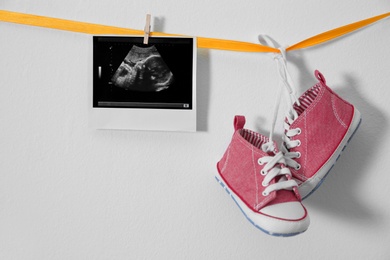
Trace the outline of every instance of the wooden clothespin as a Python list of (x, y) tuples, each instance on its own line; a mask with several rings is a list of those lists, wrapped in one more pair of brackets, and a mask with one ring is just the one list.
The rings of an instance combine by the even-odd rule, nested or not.
[(150, 34), (151, 25), (150, 24), (151, 16), (152, 15), (148, 14), (146, 16), (146, 24), (144, 30), (144, 39), (143, 43), (146, 44), (148, 44), (148, 42)]

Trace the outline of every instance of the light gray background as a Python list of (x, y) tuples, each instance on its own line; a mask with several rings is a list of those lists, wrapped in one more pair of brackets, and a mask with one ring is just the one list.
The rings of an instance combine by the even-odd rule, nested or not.
[[(214, 179), (215, 166), (229, 142), (233, 130), (232, 121), (235, 114), (247, 115), (247, 127), (268, 134), (278, 79), (275, 66), (269, 55), (198, 49), (198, 133), (93, 130), (88, 128), (88, 92), (92, 83), (91, 68), (91, 36), (81, 34), (0, 22), (0, 259), (390, 259), (389, 155), (390, 85), (390, 21), (389, 19), (322, 46), (289, 54), (289, 67), (300, 93), (315, 83), (313, 69), (319, 69), (333, 88), (342, 96), (356, 105), (363, 115), (363, 124), (326, 181), (315, 194), (305, 201), (312, 220), (308, 232), (292, 238), (276, 238), (264, 234), (249, 223)], [(307, 0), (287, 1), (204, 1), (149, 1), (67, 0), (12, 1), (2, 0), (0, 9), (143, 30), (146, 13), (152, 13), (152, 30), (173, 33), (257, 42), (257, 35), (265, 32), (283, 44), (292, 44), (318, 33), (349, 23), (390, 11), (389, 0), (371, 1)], [(281, 132), (281, 117), (277, 129)]]

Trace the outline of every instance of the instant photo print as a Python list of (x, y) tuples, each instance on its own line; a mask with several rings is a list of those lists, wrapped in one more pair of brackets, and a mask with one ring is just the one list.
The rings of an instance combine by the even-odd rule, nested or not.
[(92, 99), (91, 122), (93, 127), (99, 129), (119, 129), (169, 131), (196, 131), (196, 38), (174, 37), (150, 37), (148, 44), (143, 44), (143, 37), (115, 36), (93, 36), (93, 80)]

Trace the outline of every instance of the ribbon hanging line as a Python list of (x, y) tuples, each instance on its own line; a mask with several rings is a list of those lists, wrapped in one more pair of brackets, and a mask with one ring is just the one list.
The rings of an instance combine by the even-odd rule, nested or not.
[[(116, 35), (144, 35), (144, 31), (110, 26), (88, 23), (55, 18), (0, 10), (0, 21), (19, 24), (76, 32), (97, 35), (101, 34)], [(324, 32), (292, 45), (285, 50), (290, 51), (307, 48), (318, 45), (342, 36), (362, 28), (390, 16), (390, 12), (353, 23)], [(259, 44), (246, 42), (212, 38), (197, 37), (197, 47), (218, 50), (249, 52), (270, 52), (277, 53), (281, 51), (279, 49)], [(186, 36), (184, 35), (172, 34), (157, 32), (151, 32), (149, 36)]]

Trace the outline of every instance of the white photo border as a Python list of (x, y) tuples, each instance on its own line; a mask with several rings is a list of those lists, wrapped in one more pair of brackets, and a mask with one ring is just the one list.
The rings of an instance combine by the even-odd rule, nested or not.
[[(95, 129), (107, 129), (130, 130), (164, 131), (173, 131), (196, 132), (197, 124), (196, 125), (197, 117), (196, 85), (197, 59), (197, 41), (196, 37), (157, 37), (160, 38), (170, 38), (174, 39), (181, 38), (189, 38), (193, 40), (193, 55), (192, 59), (193, 63), (192, 68), (192, 109), (186, 109), (182, 110), (178, 109), (160, 109), (120, 108), (115, 108), (93, 107), (93, 82), (89, 92), (90, 108), (89, 125)], [(95, 35), (101, 37), (110, 36), (112, 35)], [(122, 37), (140, 37), (136, 36), (130, 35)], [(93, 66), (92, 65), (93, 70), (98, 69)]]

